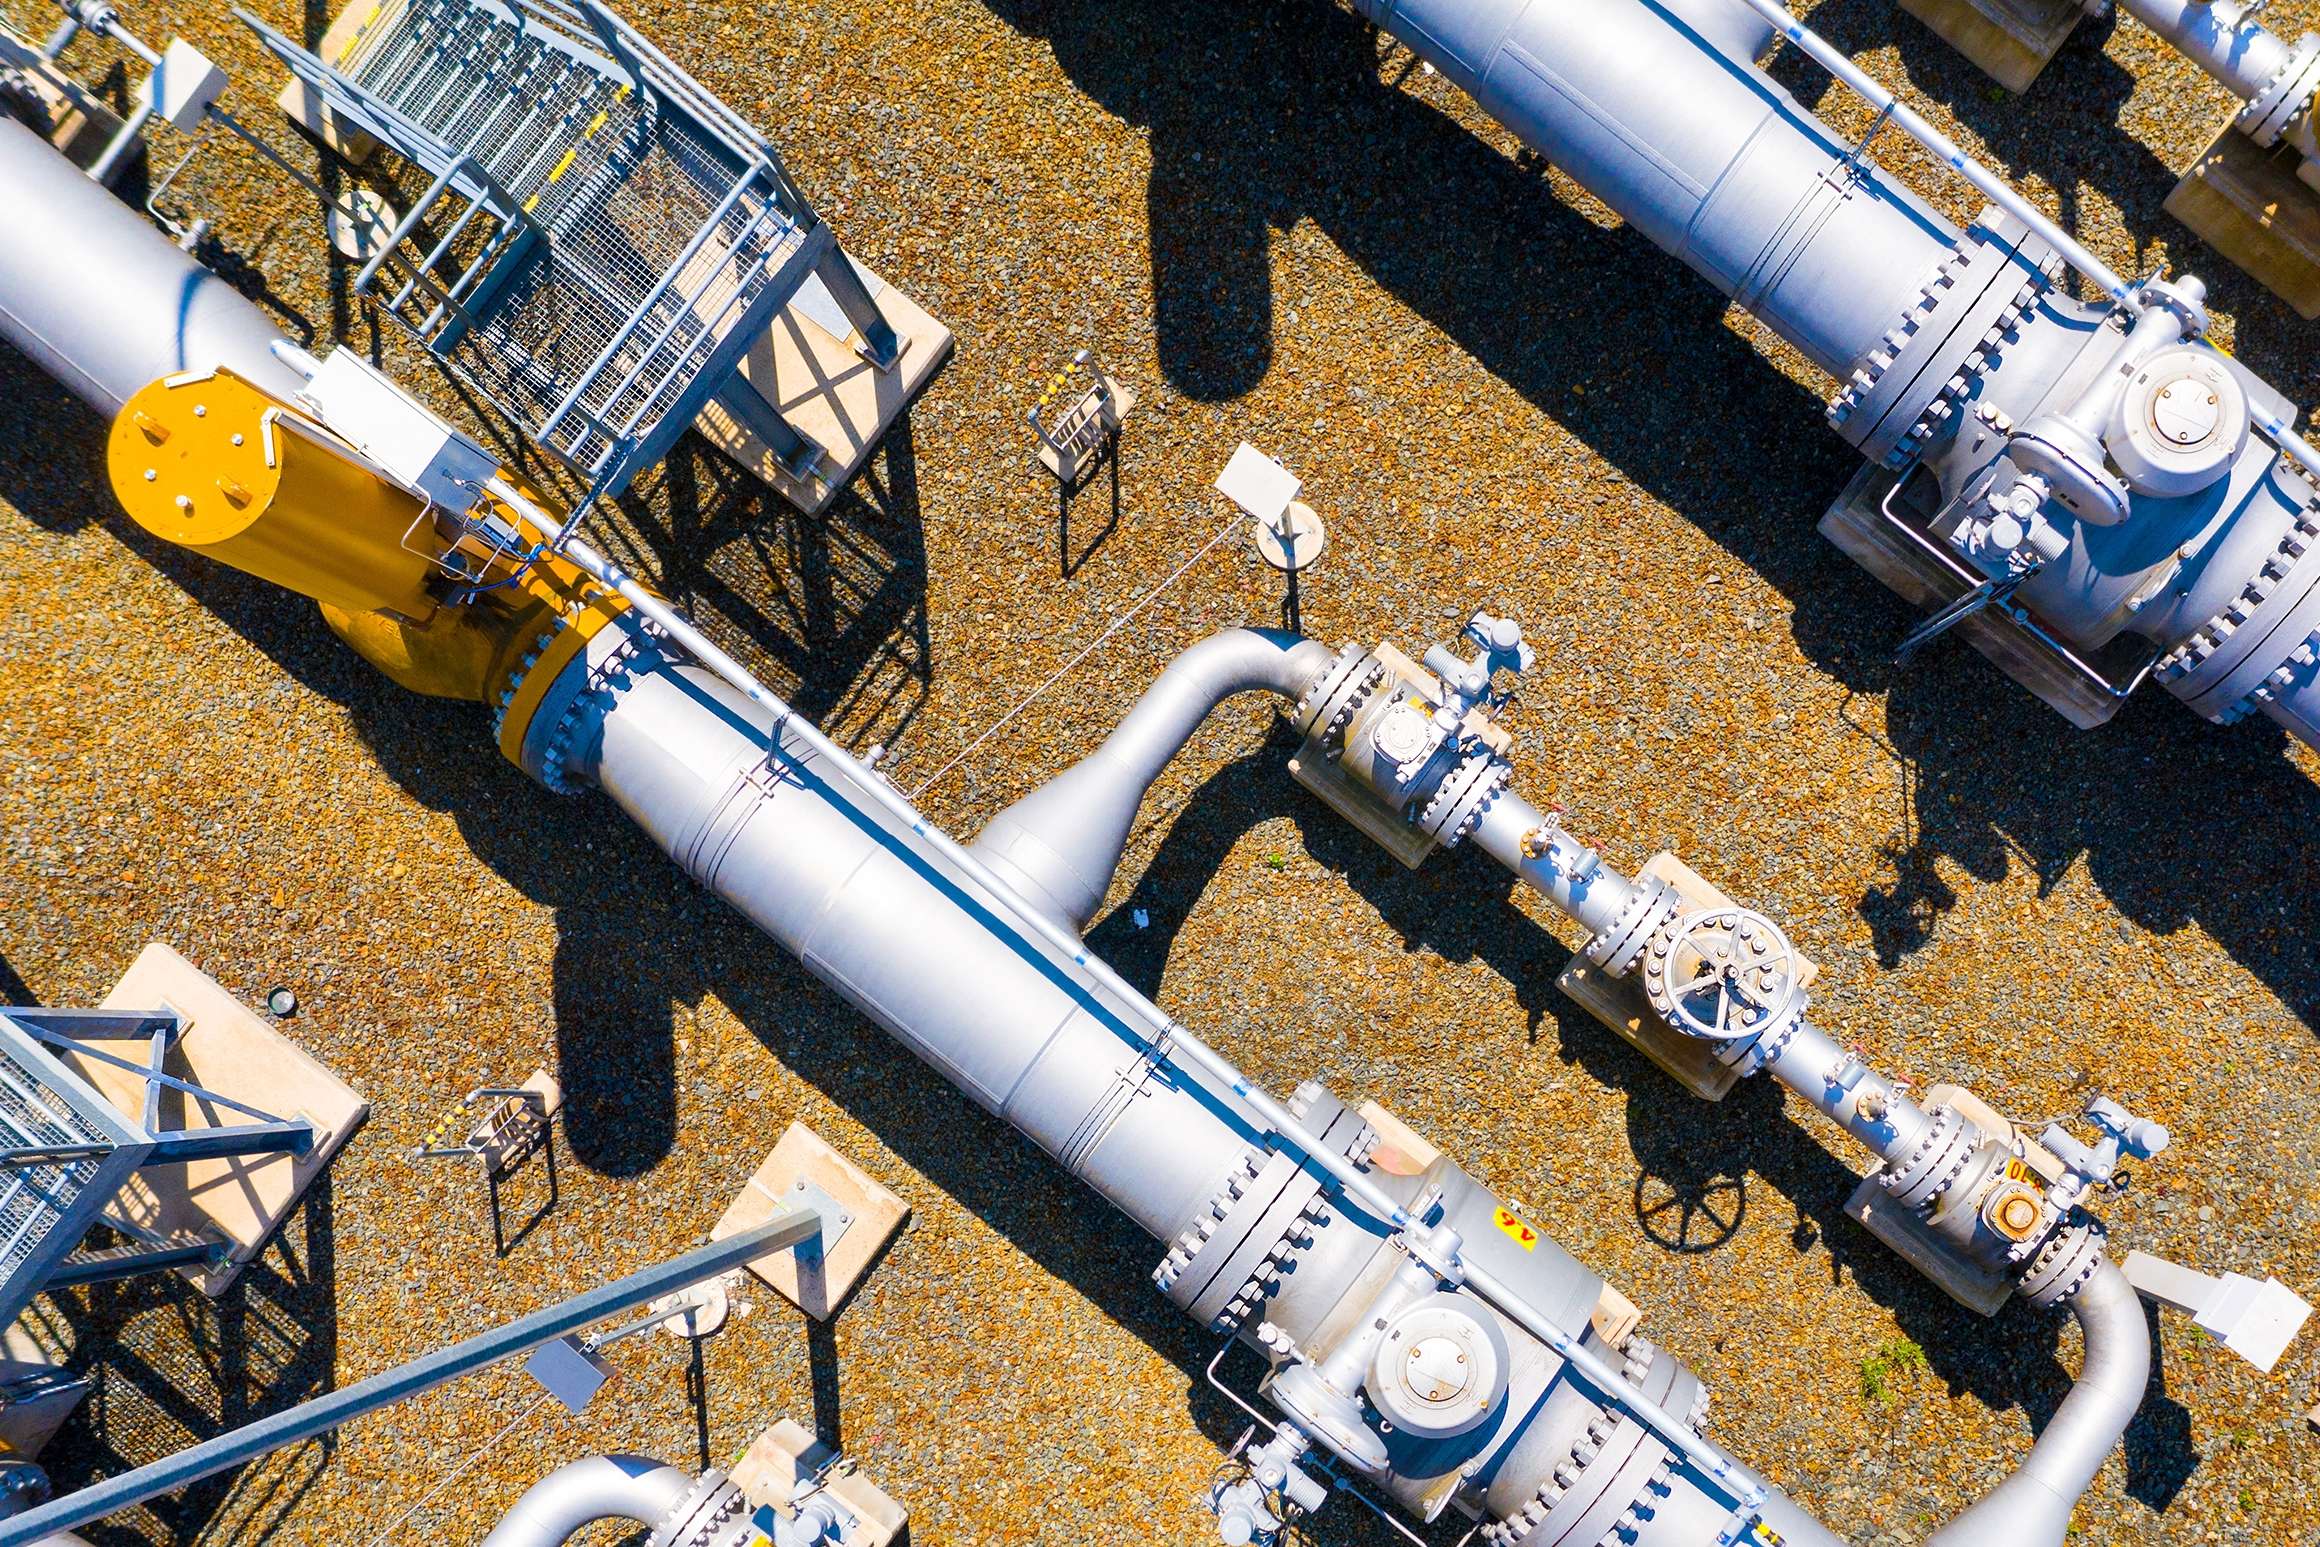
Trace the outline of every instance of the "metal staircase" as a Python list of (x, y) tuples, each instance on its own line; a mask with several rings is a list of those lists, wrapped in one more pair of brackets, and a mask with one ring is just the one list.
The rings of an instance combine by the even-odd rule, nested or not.
[[(216, 1264), (225, 1258), (229, 1243), (203, 1234), (150, 1229), (119, 1207), (123, 1188), (141, 1168), (228, 1157), (307, 1152), (314, 1140), (314, 1124), (303, 1118), (279, 1119), (165, 1072), (167, 1053), (183, 1026), (176, 1013), (0, 1007), (0, 1325), (10, 1324), (40, 1290), (178, 1267)], [(143, 1111), (135, 1118), (120, 1110), (58, 1054), (126, 1071), (143, 1084)], [(164, 1129), (164, 1093), (174, 1091), (184, 1101), (236, 1111), (247, 1121), (189, 1129)], [(99, 1223), (112, 1227), (128, 1244), (85, 1249), (82, 1238)], [(134, 1041), (147, 1057), (133, 1063), (93, 1045), (105, 1041)]]
[(712, 399), (757, 431), (786, 463), (813, 451), (736, 372), (750, 345), (810, 276), (819, 275), (877, 367), (891, 367), (900, 347), (861, 281), (762, 136), (613, 14), (591, 0), (384, 0), (327, 63), (243, 10), (235, 12), (341, 122), (375, 137), (432, 179), (353, 286), (549, 452), (589, 480), (589, 500), (614, 495), (661, 458)]

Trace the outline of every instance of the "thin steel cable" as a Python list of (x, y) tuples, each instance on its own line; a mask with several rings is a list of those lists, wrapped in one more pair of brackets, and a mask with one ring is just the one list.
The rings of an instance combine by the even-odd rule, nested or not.
[(426, 1507), (448, 1487), (487, 1456), (520, 1424), (526, 1421), (551, 1395), (544, 1388), (498, 1432), (438, 1481), (436, 1485), (369, 1540), (365, 1547), (377, 1547), (388, 1540), (400, 1527)]
[(1236, 514), (1175, 570), (1116, 617), (1104, 631), (1064, 663), (971, 742), (909, 793), (913, 803), (953, 768), (967, 758), (1096, 651), (1156, 597), (1171, 586), (1239, 525), (1243, 518)]

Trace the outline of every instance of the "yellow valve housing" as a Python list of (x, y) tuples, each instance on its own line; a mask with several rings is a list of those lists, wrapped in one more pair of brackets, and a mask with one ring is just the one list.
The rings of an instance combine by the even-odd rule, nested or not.
[(114, 421), (108, 443), (109, 474), (118, 499), (140, 526), (155, 535), (349, 613), (383, 611), (420, 622), (432, 615), (438, 603), (425, 586), (433, 570), (429, 556), (402, 546), (405, 534), (421, 514), (420, 504), (291, 408), (230, 371), (164, 377), (135, 393)]
[[(598, 632), (628, 611), (628, 602), (558, 553), (535, 551), (503, 579), (470, 595), (467, 605), (442, 607), (429, 585), (438, 573), (429, 551), (440, 539), (420, 499), (392, 482), (330, 431), (228, 370), (164, 378), (135, 393), (115, 420), (107, 449), (115, 493), (138, 524), (155, 535), (317, 600), (330, 627), (370, 663), (407, 689), (497, 706), (497, 744), (521, 767), (525, 740), (553, 682)], [(528, 544), (541, 540), (542, 497), (503, 469), (508, 496), (486, 495)]]

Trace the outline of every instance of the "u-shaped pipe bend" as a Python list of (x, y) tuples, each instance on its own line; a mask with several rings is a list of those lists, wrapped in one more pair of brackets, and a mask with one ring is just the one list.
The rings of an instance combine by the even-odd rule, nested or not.
[(676, 1467), (647, 1458), (617, 1454), (586, 1457), (559, 1468), (529, 1489), (484, 1541), (481, 1547), (559, 1547), (588, 1524), (605, 1519), (630, 1520), (649, 1527), (658, 1525), (684, 1502), (696, 1479)]

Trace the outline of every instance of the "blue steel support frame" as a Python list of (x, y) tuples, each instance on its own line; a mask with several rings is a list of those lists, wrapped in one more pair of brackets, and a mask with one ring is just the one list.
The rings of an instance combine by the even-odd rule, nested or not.
[[(317, 1136), (309, 1120), (284, 1119), (165, 1072), (166, 1055), (184, 1026), (175, 1012), (0, 1006), (0, 1049), (33, 1085), (13, 1090), (17, 1098), (71, 1119), (88, 1135), (76, 1142), (0, 1145), (0, 1187), (9, 1201), (30, 1195), (15, 1233), (0, 1248), (22, 1254), (0, 1289), (0, 1313), (10, 1319), (45, 1288), (220, 1260), (222, 1244), (153, 1238), (108, 1214), (130, 1174), (147, 1167), (217, 1158), (310, 1152)], [(139, 1115), (122, 1114), (61, 1058), (59, 1052), (125, 1070), (145, 1082)], [(242, 1114), (252, 1121), (188, 1130), (163, 1130), (161, 1103), (168, 1090)], [(83, 1253), (82, 1238), (98, 1223), (112, 1223), (141, 1242), (122, 1252)], [(61, 1195), (35, 1178), (38, 1168), (91, 1164), (95, 1170)], [(147, 1061), (138, 1063), (93, 1046), (100, 1041), (139, 1041)]]

